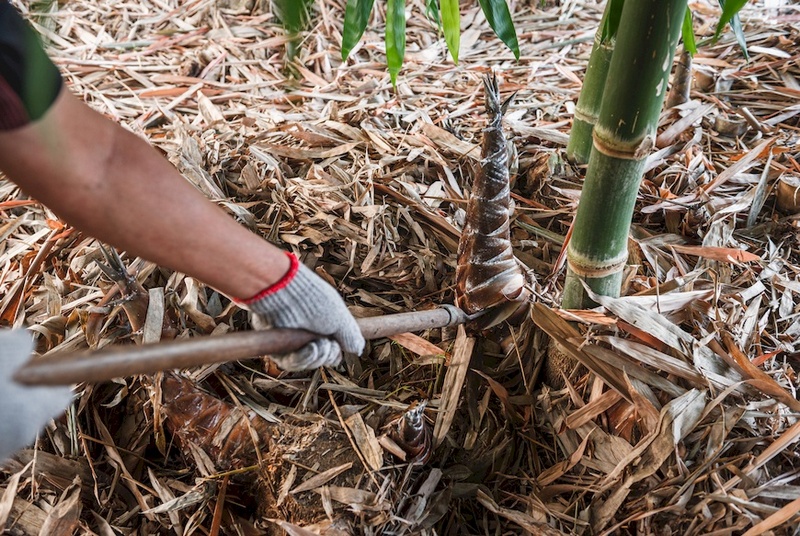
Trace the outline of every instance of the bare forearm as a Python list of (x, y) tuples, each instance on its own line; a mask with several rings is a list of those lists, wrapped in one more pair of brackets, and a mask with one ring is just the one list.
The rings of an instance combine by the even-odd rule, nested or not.
[(255, 294), (276, 281), (288, 270), (289, 262), (280, 250), (238, 224), (218, 207), (209, 201), (184, 179), (173, 166), (142, 140), (94, 112), (64, 90), (47, 115), (36, 123), (14, 131), (0, 133), (0, 168), (25, 191), (47, 205), (66, 221), (85, 232), (128, 252), (190, 275), (234, 297), (245, 298)]

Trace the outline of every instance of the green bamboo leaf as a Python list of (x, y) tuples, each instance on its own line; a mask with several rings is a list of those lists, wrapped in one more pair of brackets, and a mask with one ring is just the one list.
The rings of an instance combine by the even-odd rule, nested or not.
[(460, 17), (458, 0), (441, 0), (441, 16), (446, 43), (448, 48), (455, 63), (458, 63), (460, 40)]
[(740, 19), (738, 14), (733, 16), (730, 22), (733, 31), (736, 39), (744, 55), (746, 60), (749, 61), (749, 54), (747, 48), (746, 40), (743, 31)]
[(725, 27), (728, 23), (733, 21), (734, 18), (747, 2), (747, 0), (720, 0), (720, 4), (722, 8), (722, 13), (719, 21), (718, 22), (714, 36), (714, 41), (718, 40)]
[(310, 3), (314, 0), (273, 0), (273, 6), (274, 12), (283, 27), (290, 33), (295, 34), (305, 29), (308, 19)]
[(426, 14), (427, 18), (433, 22), (437, 28), (441, 28), (442, 24), (440, 16), (439, 4), (439, 0), (426, 0)]
[(348, 0), (346, 6), (342, 40), (342, 60), (345, 61), (352, 50), (362, 37), (366, 27), (374, 4), (374, 0)]
[(298, 35), (301, 31), (305, 30), (309, 21), (309, 8), (314, 0), (272, 0), (273, 11), (282, 26), (288, 33), (290, 37), (286, 44), (286, 52), (287, 60), (292, 61), (295, 57), (297, 53), (300, 40)]
[(687, 8), (685, 12), (685, 15), (682, 27), (682, 37), (684, 49), (688, 51), (693, 56), (697, 53), (697, 49), (694, 32), (693, 31), (693, 19), (691, 10)]
[(514, 54), (516, 59), (519, 60), (520, 52), (515, 28), (507, 5), (506, 0), (479, 0), (480, 5), (487, 20), (497, 36), (501, 39)]
[(406, 27), (405, 10), (405, 0), (387, 0), (386, 15), (385, 41), (387, 62), (388, 68), (393, 86), (396, 86), (396, 78), (402, 66), (405, 52), (405, 31)]
[(603, 19), (601, 22), (602, 27), (601, 38), (601, 42), (607, 42), (612, 39), (616, 38), (624, 2), (624, 0), (610, 0), (607, 8), (604, 12)]

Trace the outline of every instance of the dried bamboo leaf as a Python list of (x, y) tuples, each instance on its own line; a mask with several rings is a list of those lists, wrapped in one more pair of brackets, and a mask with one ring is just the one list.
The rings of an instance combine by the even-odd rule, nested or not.
[(564, 533), (537, 521), (531, 517), (521, 512), (500, 507), (494, 500), (481, 490), (478, 490), (478, 501), (482, 504), (490, 511), (508, 519), (524, 529), (528, 533), (537, 536), (563, 536)]
[(336, 147), (328, 149), (304, 149), (293, 147), (280, 146), (271, 144), (260, 144), (256, 147), (267, 150), (271, 154), (301, 160), (308, 160), (325, 159), (345, 154), (349, 152), (359, 145), (359, 142), (342, 144)]
[(713, 181), (703, 188), (703, 192), (707, 194), (725, 183), (737, 174), (743, 172), (757, 159), (762, 157), (775, 142), (776, 138), (770, 138), (762, 141), (756, 146), (738, 159), (735, 164), (731, 166), (718, 175)]
[(331, 499), (348, 506), (357, 511), (378, 511), (388, 509), (389, 505), (379, 500), (377, 494), (354, 488), (338, 486), (326, 486), (330, 495)]
[(381, 469), (383, 465), (383, 452), (376, 438), (374, 430), (365, 424), (360, 412), (356, 412), (345, 419), (344, 423), (350, 431), (355, 442), (371, 470), (377, 471)]
[(667, 354), (655, 350), (648, 346), (627, 339), (623, 339), (616, 337), (602, 337), (599, 339), (607, 342), (617, 349), (634, 359), (668, 373), (685, 379), (694, 383), (696, 387), (700, 387), (704, 385), (704, 381), (703, 376), (690, 365)]
[(589, 291), (592, 298), (621, 318), (645, 332), (649, 333), (679, 352), (689, 352), (696, 368), (705, 376), (714, 383), (726, 387), (739, 380), (739, 375), (725, 365), (720, 358), (705, 346), (700, 346), (696, 339), (660, 315), (652, 312), (628, 301), (624, 298), (613, 298), (597, 295)]
[(787, 429), (762, 452), (735, 476), (730, 478), (722, 487), (726, 490), (730, 490), (744, 478), (757, 469), (765, 464), (778, 455), (785, 449), (796, 442), (800, 439), (800, 420)]
[(340, 474), (352, 468), (353, 464), (351, 462), (327, 470), (312, 477), (302, 483), (290, 491), (291, 494), (295, 494), (307, 491), (311, 491), (326, 484), (328, 482)]
[(547, 486), (554, 482), (578, 464), (583, 457), (591, 435), (586, 435), (579, 446), (568, 458), (539, 474), (537, 478), (537, 483), (543, 487)]
[(148, 306), (143, 327), (142, 344), (156, 343), (161, 339), (165, 317), (164, 296), (163, 288), (152, 288), (148, 290)]
[(674, 245), (672, 248), (679, 252), (712, 260), (731, 263), (742, 262), (754, 262), (762, 260), (759, 256), (740, 249), (717, 247), (687, 246)]
[(80, 498), (81, 487), (80, 480), (77, 476), (75, 480), (69, 488), (65, 490), (58, 502), (53, 509), (49, 511), (42, 525), (40, 533), (55, 536), (72, 536), (80, 523), (80, 516), (82, 509), (82, 504)]
[(568, 428), (576, 429), (584, 425), (606, 411), (623, 398), (617, 391), (606, 391), (602, 395), (583, 407), (572, 413), (566, 419), (565, 423)]
[(13, 508), (18, 490), (19, 482), (24, 473), (26, 473), (32, 462), (29, 462), (28, 464), (19, 470), (14, 472), (7, 481), (2, 497), (0, 500), (0, 527), (5, 527)]
[[(175, 500), (175, 495), (169, 487), (163, 484), (153, 472), (151, 468), (148, 468), (148, 477), (157, 495), (161, 500), (162, 504), (168, 504)], [(180, 517), (176, 511), (170, 507), (165, 510), (163, 509), (158, 512), (154, 512), (153, 509), (149, 509), (148, 513), (161, 513), (166, 512), (172, 524), (180, 529), (181, 527)]]
[(417, 335), (410, 333), (405, 333), (403, 334), (396, 335), (389, 337), (389, 338), (403, 347), (419, 356), (447, 356), (447, 353), (436, 345)]
[(771, 377), (753, 364), (747, 356), (742, 352), (728, 333), (723, 333), (722, 338), (729, 351), (739, 368), (740, 373), (745, 377), (750, 379), (748, 383), (754, 386), (766, 394), (774, 397), (783, 403), (793, 411), (800, 412), (800, 402), (782, 387)]
[(512, 422), (518, 422), (521, 420), (519, 415), (514, 406), (510, 403), (508, 390), (501, 384), (480, 370), (474, 370), (474, 372), (486, 380), (491, 390), (498, 398), (501, 402), (504, 410)]
[(800, 497), (789, 503), (773, 514), (753, 526), (745, 532), (743, 536), (757, 536), (765, 533), (790, 521), (800, 510)]
[(276, 503), (276, 506), (280, 507), (284, 502), (288, 496), (297, 476), (297, 466), (293, 464), (290, 468), (288, 473), (281, 483)]
[(464, 141), (442, 128), (432, 124), (425, 123), (422, 127), (422, 133), (439, 146), (452, 152), (456, 155), (462, 157), (469, 157), (477, 161), (481, 161), (485, 158), (482, 154), (479, 146)]
[(448, 432), (455, 418), (462, 387), (467, 374), (472, 353), (476, 340), (467, 336), (463, 326), (458, 326), (457, 335), (454, 345), (452, 357), (448, 365), (442, 389), (441, 400), (433, 433), (434, 447), (441, 444)]
[[(155, 514), (164, 513), (175, 513), (193, 506), (207, 502), (210, 496), (208, 483), (200, 483), (187, 491), (182, 495), (168, 499), (160, 505), (150, 509), (143, 513), (151, 513)], [(165, 499), (165, 492), (167, 497), (173, 494), (160, 483), (160, 488), (157, 490), (162, 499)], [(171, 515), (170, 520), (178, 516)]]
[(693, 390), (673, 400), (662, 409), (657, 430), (641, 442), (627, 458), (620, 463), (615, 471), (606, 476), (606, 485), (628, 468), (631, 472), (604, 502), (599, 501), (593, 508), (592, 517), (594, 530), (601, 530), (608, 524), (630, 492), (632, 486), (655, 473), (675, 450), (675, 446), (696, 426), (705, 407), (705, 392)]
[(321, 536), (328, 533), (302, 527), (284, 520), (274, 519), (267, 519), (276, 524), (288, 534), (291, 536)]
[[(598, 345), (592, 344), (585, 344), (583, 348), (584, 353), (589, 355), (594, 361), (605, 363), (615, 368), (625, 375), (635, 379), (653, 387), (660, 389), (674, 396), (679, 396), (685, 392), (683, 388), (676, 385), (668, 379), (650, 371), (625, 358)], [(629, 389), (625, 392), (630, 394)], [(700, 385), (705, 385), (702, 381)]]
[(546, 306), (540, 303), (535, 303), (532, 316), (536, 325), (549, 335), (562, 351), (577, 362), (581, 363), (601, 378), (619, 394), (628, 399), (627, 386), (620, 371), (609, 366), (604, 361), (596, 359), (588, 353), (584, 346), (584, 342), (575, 329)]

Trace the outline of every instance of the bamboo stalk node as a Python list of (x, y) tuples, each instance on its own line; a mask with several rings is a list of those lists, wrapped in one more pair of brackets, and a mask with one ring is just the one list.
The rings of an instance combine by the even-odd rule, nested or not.
[(603, 132), (601, 125), (595, 125), (593, 132), (593, 148), (610, 157), (625, 160), (641, 160), (647, 157), (655, 146), (655, 137), (651, 134), (647, 134), (639, 141), (634, 143), (619, 139), (609, 132)]
[(598, 114), (588, 113), (578, 108), (576, 108), (573, 113), (573, 118), (577, 120), (581, 120), (594, 125), (599, 117)]
[(598, 262), (598, 260), (590, 260), (576, 253), (570, 248), (568, 248), (567, 255), (567, 264), (574, 274), (582, 278), (602, 278), (620, 272), (627, 265), (628, 253), (626, 249), (621, 255), (615, 259), (609, 259)]

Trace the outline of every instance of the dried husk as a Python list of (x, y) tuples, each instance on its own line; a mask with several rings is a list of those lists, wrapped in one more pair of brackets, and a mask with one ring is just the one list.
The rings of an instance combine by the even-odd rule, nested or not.
[(800, 210), (800, 174), (785, 174), (778, 180), (776, 192), (777, 204), (777, 208), (782, 212), (786, 214), (797, 214)]

